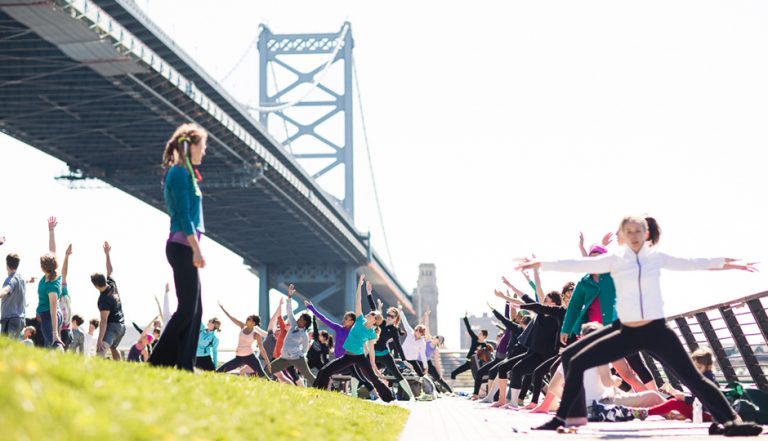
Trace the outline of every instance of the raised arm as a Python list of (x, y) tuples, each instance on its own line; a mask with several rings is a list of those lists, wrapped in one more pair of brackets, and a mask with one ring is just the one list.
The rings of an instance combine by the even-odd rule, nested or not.
[(525, 295), (525, 293), (510, 283), (506, 277), (502, 277), (502, 282), (516, 294), (519, 296)]
[(544, 299), (544, 294), (541, 282), (539, 268), (535, 268), (533, 269), (534, 273), (534, 278), (536, 298), (537, 301), (540, 301)]
[(479, 340), (477, 336), (473, 331), (469, 322), (467, 313), (465, 311), (465, 315), (463, 319), (464, 324), (467, 331), (472, 341), (474, 341)]
[(431, 311), (431, 310), (428, 306), (427, 309), (423, 314), (421, 323), (425, 326), (426, 332), (425, 338), (429, 339), (427, 338), (430, 336), (429, 327), (429, 318)]
[(318, 343), (319, 339), (319, 332), (317, 324), (317, 320), (315, 316), (313, 314), (312, 319), (312, 329), (313, 341)]
[(51, 216), (48, 220), (49, 242), (49, 250), (52, 254), (56, 254), (55, 228), (57, 227), (57, 217)]
[(288, 286), (287, 293), (288, 298), (287, 307), (287, 315), (289, 323), (292, 328), (296, 326), (297, 324), (294, 314), (293, 310), (292, 301), (291, 301), (295, 293), (295, 287), (293, 283)]
[(409, 324), (407, 319), (402, 309), (402, 304), (398, 303), (398, 310), (400, 318), (401, 323), (402, 323), (407, 335), (410, 336), (412, 335), (414, 331), (410, 324)]
[(367, 300), (371, 312), (377, 309), (373, 298), (372, 291), (372, 284), (370, 281), (366, 281)]
[(159, 318), (160, 318), (159, 314), (158, 316), (154, 317), (144, 329), (142, 330), (141, 335), (148, 335), (148, 334), (153, 327), (154, 325), (154, 321)]
[(283, 298), (281, 297), (278, 305), (270, 319), (267, 330), (270, 330), (274, 331), (276, 325), (277, 319), (278, 316), (281, 315), (282, 311), (283, 302)]
[(69, 244), (65, 252), (65, 255), (64, 260), (62, 266), (62, 285), (63, 285), (67, 284), (68, 266), (69, 257), (72, 253), (72, 244)]
[(583, 234), (580, 230), (579, 235), (579, 247), (582, 257), (588, 257), (588, 253), (585, 247), (584, 243), (585, 239)]
[(340, 332), (344, 327), (340, 324), (327, 317), (323, 314), (309, 301), (305, 299), (305, 305), (318, 319), (335, 332)]
[(113, 269), (110, 256), (111, 248), (110, 244), (106, 241), (105, 240), (103, 247), (103, 249), (105, 254), (106, 262), (106, 270), (107, 274), (106, 275), (107, 277), (111, 277), (113, 270)]
[(493, 315), (508, 329), (515, 329), (520, 328), (520, 325), (519, 325), (501, 314), (500, 312), (493, 308), (491, 308)]
[(166, 283), (165, 287), (163, 303), (163, 308), (161, 314), (163, 321), (163, 326), (166, 326), (170, 320), (173, 313), (170, 307), (170, 297), (169, 299), (170, 288), (169, 283)]
[(362, 291), (362, 286), (365, 280), (364, 274), (359, 275), (359, 281), (357, 287), (355, 299), (355, 312), (357, 317), (362, 316), (362, 297), (361, 299)]
[(238, 320), (229, 314), (227, 310), (223, 307), (223, 305), (219, 301), (218, 305), (227, 317), (240, 329), (244, 328), (245, 327), (244, 323)]

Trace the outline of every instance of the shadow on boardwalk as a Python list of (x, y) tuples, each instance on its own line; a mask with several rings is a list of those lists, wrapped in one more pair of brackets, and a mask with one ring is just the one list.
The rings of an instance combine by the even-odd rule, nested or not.
[(401, 403), (412, 411), (399, 441), (415, 441), (436, 440), (445, 441), (478, 440), (489, 441), (516, 438), (561, 439), (595, 439), (612, 440), (641, 438), (646, 439), (704, 440), (714, 439), (708, 435), (708, 424), (695, 425), (690, 423), (664, 420), (659, 417), (651, 417), (645, 421), (618, 423), (591, 423), (586, 427), (580, 429), (576, 435), (547, 432), (529, 431), (531, 426), (540, 424), (550, 419), (551, 415), (533, 415), (509, 410), (489, 409), (484, 405), (474, 403), (464, 398), (444, 398), (431, 402)]

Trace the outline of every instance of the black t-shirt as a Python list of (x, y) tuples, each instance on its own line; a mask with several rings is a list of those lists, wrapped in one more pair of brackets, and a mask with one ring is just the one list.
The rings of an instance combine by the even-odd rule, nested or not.
[(374, 345), (374, 350), (378, 352), (384, 351), (389, 349), (387, 343), (391, 340), (395, 354), (399, 358), (405, 360), (401, 344), (400, 344), (398, 328), (392, 325), (386, 325), (386, 324), (380, 327), (380, 334), (378, 339)]
[(117, 323), (124, 324), (124, 316), (118, 290), (115, 282), (111, 277), (107, 277), (107, 289), (100, 294), (97, 303), (99, 311), (109, 311), (109, 315), (107, 321), (109, 323)]

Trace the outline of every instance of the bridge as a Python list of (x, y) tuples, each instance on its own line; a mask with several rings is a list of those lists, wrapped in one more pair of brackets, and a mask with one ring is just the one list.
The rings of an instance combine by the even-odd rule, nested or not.
[(269, 317), (269, 289), (283, 289), (292, 281), (324, 312), (337, 317), (353, 306), (357, 273), (365, 273), (379, 295), (389, 304), (401, 301), (409, 313), (415, 313), (408, 293), (372, 248), (369, 237), (356, 230), (351, 218), (334, 198), (326, 193), (267, 130), (129, 0), (0, 0), (0, 131), (64, 161), (70, 169), (72, 179), (98, 178), (162, 211), (160, 151), (177, 125), (192, 120), (209, 130), (208, 154), (202, 170), (207, 235), (242, 257), (260, 279), (260, 316)]

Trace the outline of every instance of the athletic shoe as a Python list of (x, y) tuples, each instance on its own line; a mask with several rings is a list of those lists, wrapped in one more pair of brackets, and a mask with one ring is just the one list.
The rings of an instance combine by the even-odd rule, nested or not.
[(710, 426), (708, 430), (709, 435), (723, 435), (724, 433), (724, 427), (714, 422), (713, 422)]
[(760, 434), (763, 430), (762, 426), (757, 424), (746, 422), (736, 422), (732, 421), (724, 424), (724, 436), (756, 436)]
[(433, 397), (432, 396), (428, 394), (422, 393), (420, 396), (416, 397), (416, 401), (432, 401), (433, 399)]
[(634, 417), (642, 421), (644, 421), (648, 416), (648, 409), (642, 408), (638, 408), (640, 409), (632, 409), (631, 412)]
[(565, 422), (557, 417), (554, 417), (549, 421), (539, 426), (535, 427), (531, 427), (531, 430), (536, 430), (557, 431), (561, 427), (565, 427)]

